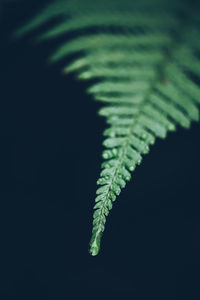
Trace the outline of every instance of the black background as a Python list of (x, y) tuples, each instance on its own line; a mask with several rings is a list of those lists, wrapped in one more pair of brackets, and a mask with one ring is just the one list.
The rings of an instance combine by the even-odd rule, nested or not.
[(12, 32), (38, 11), (45, 1), (2, 1), (0, 22), (1, 40), (0, 67), (1, 71), (0, 96), (0, 199), (1, 261), (0, 270), (2, 277), (0, 284), (1, 299), (35, 299), (134, 299), (141, 300), (152, 299), (157, 300), (200, 299), (200, 209), (199, 200), (200, 144), (199, 140), (200, 124), (193, 123), (190, 131), (179, 128), (178, 133), (169, 133), (167, 140), (159, 140), (148, 155), (144, 157), (143, 164), (136, 169), (132, 180), (116, 202), (107, 222), (100, 253), (96, 258), (88, 254), (88, 243), (90, 238), (96, 182), (100, 169), (102, 146), (102, 131), (105, 127), (105, 121), (96, 115), (100, 105), (84, 92), (89, 84), (80, 82), (72, 75), (63, 76), (60, 70), (61, 64), (48, 65), (45, 60), (61, 41), (53, 41), (42, 44), (33, 44), (33, 38), (36, 33), (15, 42), (10, 37)]

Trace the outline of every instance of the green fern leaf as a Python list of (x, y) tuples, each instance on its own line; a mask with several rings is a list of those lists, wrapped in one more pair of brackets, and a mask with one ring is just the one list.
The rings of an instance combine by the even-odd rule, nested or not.
[(104, 106), (98, 113), (106, 118), (108, 127), (104, 132), (105, 139), (103, 143), (105, 149), (102, 155), (104, 160), (100, 177), (97, 182), (98, 186), (94, 209), (92, 237), (90, 243), (90, 251), (93, 256), (99, 253), (101, 237), (105, 227), (106, 219), (116, 198), (131, 178), (131, 174), (142, 160), (143, 155), (148, 153), (151, 145), (155, 143), (156, 137), (165, 138), (169, 131), (175, 131), (178, 125), (188, 129), (192, 121), (197, 121), (199, 117), (200, 89), (198, 85), (200, 74), (200, 63), (199, 59), (200, 51), (200, 18), (194, 7), (188, 1), (150, 0), (137, 0), (133, 1), (125, 0), (96, 1), (88, 0), (55, 0), (28, 24), (16, 32), (18, 36), (23, 35), (39, 27), (46, 22), (56, 17), (60, 17), (60, 21), (50, 29), (39, 35), (37, 41), (42, 41), (70, 33), (76, 33), (76, 37), (69, 39), (58, 48), (50, 58), (50, 62), (56, 62), (75, 53), (79, 57), (64, 67), (64, 72), (75, 72), (80, 79), (85, 80), (97, 78), (97, 82), (88, 89), (88, 93), (92, 94), (94, 99), (103, 102)]

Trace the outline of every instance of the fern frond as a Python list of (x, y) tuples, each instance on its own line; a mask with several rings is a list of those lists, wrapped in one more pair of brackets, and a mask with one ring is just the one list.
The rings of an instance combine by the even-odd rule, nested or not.
[(55, 0), (26, 26), (18, 31), (17, 35), (22, 35), (38, 27), (47, 21), (59, 16), (61, 20), (50, 29), (38, 36), (39, 41), (55, 38), (60, 35), (76, 32), (76, 36), (62, 44), (50, 58), (50, 62), (55, 62), (75, 53), (79, 56), (64, 67), (64, 72), (75, 72), (79, 78), (85, 80), (93, 78), (100, 79), (87, 90), (96, 99), (106, 105), (99, 111), (100, 115), (105, 117), (109, 126), (104, 132), (105, 139), (103, 143), (105, 149), (102, 155), (104, 160), (100, 177), (97, 182), (98, 187), (95, 202), (93, 220), (93, 230), (90, 245), (91, 254), (95, 255), (99, 252), (101, 236), (104, 230), (106, 219), (116, 198), (131, 178), (131, 174), (142, 160), (143, 155), (148, 153), (156, 138), (165, 138), (169, 131), (175, 131), (178, 125), (188, 129), (192, 121), (199, 120), (200, 89), (195, 78), (200, 78), (200, 33), (199, 29), (200, 19), (189, 1), (180, 1), (138, 0), (134, 1), (122, 0), (115, 0), (96, 2), (89, 0), (84, 1), (78, 0)]

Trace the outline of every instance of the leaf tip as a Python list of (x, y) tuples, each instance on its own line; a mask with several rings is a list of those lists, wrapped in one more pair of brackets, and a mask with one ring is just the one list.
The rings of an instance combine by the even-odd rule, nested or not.
[(96, 230), (98, 231), (94, 231), (91, 238), (89, 246), (90, 246), (89, 251), (89, 252), (92, 256), (96, 256), (99, 252), (100, 248), (101, 237), (102, 235), (102, 231)]

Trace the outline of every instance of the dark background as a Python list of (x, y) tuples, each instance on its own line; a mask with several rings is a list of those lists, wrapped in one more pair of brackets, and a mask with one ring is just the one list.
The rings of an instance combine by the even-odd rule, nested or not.
[(60, 70), (61, 64), (47, 65), (46, 59), (60, 41), (53, 41), (42, 44), (33, 44), (33, 38), (36, 33), (16, 42), (10, 39), (11, 33), (38, 11), (45, 1), (18, 1), (1, 1), (0, 33), (1, 37), (0, 70), (1, 74), (0, 91), (0, 235), (1, 262), (0, 269), (2, 277), (0, 281), (1, 300), (14, 299), (26, 300), (37, 299), (116, 299), (157, 300), (200, 299), (200, 209), (199, 200), (200, 144), (199, 140), (200, 124), (193, 123), (190, 131), (181, 129), (176, 133), (169, 133), (167, 140), (159, 140), (148, 155), (144, 157), (143, 163), (135, 172), (132, 180), (116, 202), (107, 222), (100, 253), (96, 258), (88, 254), (88, 243), (90, 238), (96, 182), (100, 169), (102, 146), (102, 131), (105, 127), (105, 121), (96, 115), (100, 105), (84, 92), (89, 83), (78, 82), (73, 75), (63, 76)]

